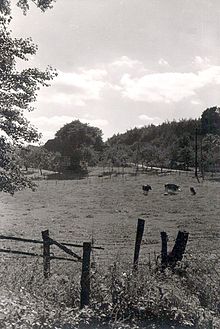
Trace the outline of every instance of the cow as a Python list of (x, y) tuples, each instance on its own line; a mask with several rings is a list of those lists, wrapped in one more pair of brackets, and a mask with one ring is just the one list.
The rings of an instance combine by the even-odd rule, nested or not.
[(192, 187), (190, 187), (190, 191), (192, 195), (196, 195), (196, 192), (194, 188)]
[(175, 184), (165, 184), (165, 195), (170, 194), (176, 194), (177, 191), (181, 191), (180, 188), (181, 187)]
[(151, 191), (152, 189), (150, 185), (143, 185), (142, 188), (144, 195), (147, 195), (150, 189)]

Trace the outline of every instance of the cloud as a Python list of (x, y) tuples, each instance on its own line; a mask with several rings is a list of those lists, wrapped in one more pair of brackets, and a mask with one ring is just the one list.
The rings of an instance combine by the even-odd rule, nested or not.
[(162, 58), (158, 61), (158, 63), (159, 65), (164, 66), (168, 66), (169, 64), (167, 61)]
[(143, 121), (152, 121), (160, 119), (159, 120), (161, 119), (158, 117), (150, 117), (145, 114), (142, 114), (138, 116), (139, 119)]
[(129, 58), (125, 55), (112, 62), (108, 63), (101, 63), (97, 68), (89, 68), (81, 67), (75, 72), (65, 72), (59, 71), (58, 75), (52, 84), (49, 93), (40, 94), (39, 100), (45, 103), (54, 103), (60, 105), (86, 107), (89, 101), (104, 102), (106, 96), (112, 95), (112, 91), (119, 98), (131, 100), (135, 102), (162, 103), (175, 103), (183, 101), (185, 99), (197, 99), (199, 91), (203, 88), (208, 86), (220, 84), (220, 66), (216, 66), (208, 64), (203, 66), (204, 63), (208, 63), (208, 59), (196, 56), (194, 60), (200, 67), (194, 72), (168, 72), (170, 66), (166, 60), (162, 58), (157, 62), (166, 69), (166, 72), (149, 72), (145, 67), (143, 63), (138, 60)]
[(196, 73), (191, 72), (187, 73), (169, 72), (161, 73), (147, 74), (141, 77), (132, 78), (129, 74), (124, 74), (121, 79), (121, 84), (123, 88), (122, 95), (126, 97), (135, 101), (156, 102), (162, 102), (166, 103), (177, 102), (184, 100), (183, 99), (195, 96), (198, 91), (202, 88), (210, 84), (220, 84), (220, 66), (211, 66), (203, 71), (199, 71)]
[[(80, 73), (72, 72), (67, 73), (67, 72), (58, 71), (58, 76), (54, 79), (54, 83), (57, 84), (62, 84), (77, 87), (82, 89), (83, 90), (92, 90), (92, 92), (95, 88), (95, 93), (97, 87), (103, 86), (103, 79), (107, 74), (108, 73), (104, 70), (98, 69), (90, 69), (86, 70), (86, 69), (81, 68), (79, 69)], [(95, 83), (95, 87), (91, 85)]]
[(120, 57), (120, 58), (113, 62), (112, 63), (113, 66), (117, 66), (120, 67), (124, 66), (130, 68), (132, 68), (137, 65), (142, 65), (142, 62), (141, 62), (137, 60), (133, 60), (130, 58), (126, 56), (124, 56)]
[(210, 63), (210, 61), (208, 57), (195, 56), (193, 62), (193, 64), (200, 65), (200, 66), (204, 64), (206, 64), (206, 65)]
[(91, 125), (92, 126), (98, 127), (101, 129), (109, 124), (108, 120), (96, 118), (90, 118), (92, 117), (87, 118), (81, 117), (83, 118), (72, 117), (74, 116), (60, 115), (61, 116), (56, 115), (51, 117), (42, 116), (36, 117), (31, 117), (31, 115), (29, 115), (29, 119), (32, 125), (36, 126), (38, 128), (39, 132), (43, 132), (43, 136), (42, 140), (45, 142), (49, 139), (55, 138), (54, 137), (55, 133), (63, 126), (66, 124), (71, 122), (75, 120), (78, 120), (83, 123), (87, 123)]
[(80, 118), (82, 119), (78, 119), (83, 123), (87, 123), (93, 126), (102, 127), (107, 126), (109, 124), (108, 120), (104, 119), (92, 119)]
[(149, 117), (149, 116), (145, 114), (142, 114), (137, 117), (140, 119), (140, 120), (145, 122), (145, 124), (153, 124), (157, 125), (161, 123), (162, 123), (163, 120), (161, 118), (157, 117)]
[(49, 97), (39, 96), (39, 100), (44, 102), (45, 103), (54, 103), (62, 105), (66, 105), (85, 106), (86, 104), (86, 100), (90, 99), (85, 95), (81, 94), (72, 94), (63, 92), (59, 92), (51, 95)]
[(68, 105), (85, 106), (87, 100), (99, 100), (101, 97), (101, 92), (105, 86), (105, 82), (104, 79), (107, 74), (106, 70), (100, 69), (91, 69), (87, 70), (83, 68), (79, 68), (79, 72), (73, 72), (65, 73), (67, 72), (58, 71), (58, 75), (52, 83), (52, 88), (54, 92), (50, 97), (41, 97), (41, 101), (48, 103), (66, 104)]
[(190, 104), (191, 103), (193, 105), (201, 105), (201, 102), (197, 100), (193, 100), (195, 99), (191, 100)]
[(122, 88), (119, 84), (120, 79), (124, 72), (131, 72), (133, 71), (140, 74), (146, 73), (143, 63), (137, 60), (134, 60), (126, 56), (123, 56), (118, 59), (109, 63), (102, 63), (99, 67), (93, 68), (80, 67), (77, 71), (71, 72), (65, 72), (58, 70), (58, 75), (51, 84), (50, 93), (40, 94), (38, 99), (45, 103), (55, 103), (61, 105), (86, 106), (87, 102), (92, 100), (97, 101), (101, 100), (104, 91), (113, 90), (120, 92)]

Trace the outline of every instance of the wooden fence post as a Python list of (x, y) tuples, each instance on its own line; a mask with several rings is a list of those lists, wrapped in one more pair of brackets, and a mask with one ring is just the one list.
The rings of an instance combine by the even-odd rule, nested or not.
[(48, 278), (50, 274), (50, 245), (49, 230), (44, 230), (46, 231), (42, 231), (43, 245), (43, 258), (44, 276), (46, 278)]
[(164, 270), (167, 266), (167, 245), (168, 237), (166, 232), (161, 232), (162, 247), (161, 252), (161, 262), (162, 270)]
[(170, 259), (168, 260), (170, 264), (174, 267), (178, 261), (181, 261), (183, 257), (183, 253), (184, 254), (188, 239), (188, 237), (189, 233), (185, 231), (181, 232), (182, 231), (179, 231), (173, 248), (170, 256), (169, 257)]
[(134, 254), (133, 269), (136, 270), (138, 269), (138, 263), (140, 248), (143, 235), (144, 230), (145, 220), (141, 219), (138, 219), (137, 230), (136, 234), (135, 249)]
[(89, 305), (90, 295), (90, 261), (91, 247), (91, 243), (87, 242), (84, 242), (83, 245), (83, 259), (82, 266), (81, 285), (81, 295), (80, 308), (82, 309), (84, 306)]

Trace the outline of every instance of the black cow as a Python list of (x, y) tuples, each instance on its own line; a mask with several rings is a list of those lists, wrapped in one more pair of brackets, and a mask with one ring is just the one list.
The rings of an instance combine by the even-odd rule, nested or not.
[(179, 186), (175, 184), (165, 184), (165, 193), (168, 194), (174, 194), (178, 191), (180, 191), (180, 186)]
[(150, 185), (143, 185), (142, 188), (144, 194), (147, 195), (150, 189), (151, 191), (152, 189)]
[(192, 187), (190, 187), (190, 191), (192, 195), (196, 195), (196, 192), (194, 188)]

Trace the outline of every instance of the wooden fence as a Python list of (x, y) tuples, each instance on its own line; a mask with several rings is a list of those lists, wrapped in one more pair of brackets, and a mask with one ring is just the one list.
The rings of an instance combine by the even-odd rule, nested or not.
[[(175, 243), (171, 251), (169, 252), (168, 253), (167, 246), (168, 236), (166, 232), (161, 232), (161, 240), (162, 244), (161, 253), (160, 259), (161, 257), (161, 269), (163, 272), (165, 268), (169, 267), (174, 268), (178, 262), (182, 260), (186, 247), (188, 239), (189, 233), (185, 231), (179, 231), (176, 238)], [(144, 231), (145, 222), (146, 221), (142, 219), (138, 219), (138, 220), (135, 245), (134, 256), (133, 265), (133, 269), (136, 270), (138, 269), (138, 263), (141, 244), (142, 239)]]
[[(44, 230), (46, 231), (42, 231), (42, 241), (40, 240), (29, 239), (0, 235), (0, 240), (8, 240), (20, 242), (39, 244), (43, 244), (43, 254), (39, 254), (31, 252), (22, 251), (7, 249), (0, 249), (0, 253), (6, 253), (20, 255), (40, 257), (43, 257), (43, 274), (46, 279), (48, 279), (50, 275), (50, 261), (55, 259), (56, 260), (62, 260), (82, 263), (81, 286), (81, 300), (80, 304), (81, 308), (89, 304), (90, 290), (90, 258), (91, 250), (94, 249), (105, 250), (101, 247), (92, 246), (91, 242), (84, 242), (83, 245), (63, 242), (59, 242), (53, 239), (49, 235), (49, 230)], [(73, 257), (71, 258), (63, 257), (51, 255), (50, 248), (52, 244), (56, 246), (67, 254)], [(67, 247), (69, 246), (83, 249), (83, 257), (80, 256)]]
[[(87, 305), (89, 305), (90, 297), (90, 257), (92, 249), (104, 250), (103, 247), (94, 246), (89, 242), (84, 242), (83, 245), (56, 241), (49, 236), (49, 230), (42, 231), (42, 240), (37, 240), (29, 239), (0, 235), (0, 239), (37, 244), (43, 244), (43, 254), (38, 254), (31, 252), (22, 251), (7, 249), (0, 249), (0, 253), (6, 253), (19, 255), (43, 257), (43, 275), (47, 280), (50, 276), (50, 261), (54, 259), (57, 260), (64, 260), (82, 263), (81, 286), (80, 307), (82, 308)], [(162, 246), (160, 260), (161, 258), (160, 268), (162, 272), (168, 267), (174, 269), (177, 263), (182, 260), (188, 240), (189, 233), (184, 231), (183, 232), (179, 231), (171, 252), (168, 252), (167, 248), (168, 236), (166, 232), (161, 232), (161, 238)], [(145, 220), (141, 219), (138, 219), (134, 252), (133, 267), (134, 272), (138, 271), (138, 265), (142, 239), (145, 225)], [(50, 248), (52, 244), (56, 246), (71, 257), (63, 257), (51, 255)], [(72, 251), (69, 247), (81, 248), (83, 249), (83, 253), (82, 257)]]

